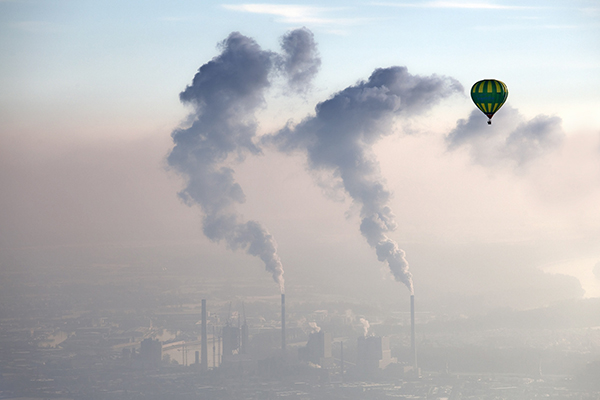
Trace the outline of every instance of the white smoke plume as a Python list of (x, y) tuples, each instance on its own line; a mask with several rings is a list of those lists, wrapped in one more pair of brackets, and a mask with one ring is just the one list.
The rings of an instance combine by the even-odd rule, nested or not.
[(449, 150), (453, 150), (463, 146), (468, 146), (471, 158), (475, 163), (490, 167), (506, 164), (519, 168), (524, 168), (530, 162), (556, 148), (563, 142), (566, 136), (562, 129), (562, 122), (560, 118), (543, 115), (539, 115), (530, 120), (526, 120), (518, 110), (506, 104), (494, 117), (494, 123), (490, 125), (485, 124), (486, 116), (477, 109), (473, 110), (467, 119), (461, 119), (457, 121), (457, 126), (446, 136), (446, 143)]
[(321, 328), (318, 326), (316, 322), (310, 322), (308, 323), (311, 333), (316, 333), (320, 332)]
[(349, 87), (316, 106), (316, 115), (308, 117), (295, 126), (289, 125), (266, 140), (275, 144), (280, 150), (288, 152), (298, 150), (307, 152), (309, 168), (314, 171), (328, 171), (341, 180), (344, 189), (360, 207), (361, 224), (360, 231), (367, 241), (375, 250), (379, 260), (387, 263), (396, 280), (402, 282), (413, 292), (412, 278), (404, 252), (386, 233), (395, 230), (396, 224), (389, 203), (391, 194), (385, 189), (380, 173), (379, 164), (372, 151), (373, 144), (383, 137), (392, 133), (394, 118), (412, 116), (428, 109), (440, 100), (463, 90), (459, 82), (452, 78), (437, 76), (423, 77), (409, 74), (406, 67), (393, 67), (375, 70), (368, 80)]
[(260, 154), (260, 150), (254, 142), (257, 126), (255, 112), (265, 105), (264, 94), (271, 84), (270, 76), (277, 71), (287, 76), (289, 83), (295, 90), (309, 84), (320, 63), (311, 32), (305, 29), (289, 32), (282, 40), (283, 56), (263, 49), (252, 39), (235, 32), (221, 43), (222, 53), (199, 68), (191, 83), (180, 95), (180, 101), (193, 107), (189, 126), (177, 129), (172, 134), (174, 146), (167, 159), (169, 165), (186, 179), (186, 187), (178, 194), (189, 205), (199, 205), (204, 213), (203, 232), (210, 239), (216, 242), (225, 241), (230, 249), (244, 249), (248, 254), (259, 257), (280, 287), (282, 294), (284, 289), (283, 266), (277, 253), (275, 240), (261, 224), (255, 221), (244, 221), (235, 210), (235, 203), (244, 203), (245, 197), (241, 187), (234, 179), (234, 171), (226, 162), (232, 154), (240, 161), (248, 154)]
[(360, 323), (362, 324), (363, 330), (363, 336), (365, 336), (365, 338), (368, 334), (368, 330), (369, 332), (370, 325), (368, 321), (369, 320), (363, 319), (365, 318), (360, 318)]

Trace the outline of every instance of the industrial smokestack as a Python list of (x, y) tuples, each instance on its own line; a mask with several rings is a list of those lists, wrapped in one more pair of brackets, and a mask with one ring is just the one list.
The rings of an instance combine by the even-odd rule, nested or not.
[(212, 368), (215, 369), (216, 367), (216, 341), (215, 343), (216, 337), (215, 331), (215, 327), (213, 324), (212, 335), (212, 355), (213, 353)]
[(283, 292), (281, 295), (281, 316), (282, 336), (282, 356), (286, 357), (285, 356), (286, 346), (286, 340), (285, 319), (285, 295)]
[(344, 350), (343, 341), (341, 341), (341, 349), (340, 353), (341, 365), (341, 380), (343, 384), (344, 382)]
[(207, 332), (207, 316), (206, 303), (206, 299), (202, 299), (202, 310), (201, 333), (201, 370), (206, 371), (208, 368), (208, 355)]
[(241, 354), (247, 354), (248, 349), (249, 335), (247, 322), (246, 319), (245, 308), (243, 305), (243, 314), (244, 322), (242, 326), (241, 327)]
[(411, 294), (410, 298), (411, 304), (410, 303), (411, 323), (411, 346), (412, 362), (416, 373), (418, 367), (417, 366), (417, 354), (415, 338), (415, 322), (414, 299), (414, 294)]

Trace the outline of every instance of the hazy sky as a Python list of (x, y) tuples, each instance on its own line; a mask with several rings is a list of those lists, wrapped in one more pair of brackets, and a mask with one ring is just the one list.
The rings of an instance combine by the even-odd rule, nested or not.
[[(201, 66), (226, 53), (225, 41), (233, 31), (254, 42), (259, 52), (285, 55), (281, 38), (302, 26), (313, 34), (319, 62), (302, 88), (285, 84), (285, 73), (269, 74), (239, 123), (256, 122), (256, 131), (249, 136), (256, 150), (228, 150), (213, 165), (230, 168), (246, 199), (229, 210), (240, 222), (257, 221), (273, 237), (289, 291), (296, 282), (338, 280), (352, 291), (363, 285), (392, 301), (409, 292), (393, 278), (377, 244), (394, 242), (404, 251), (417, 291), (437, 305), (465, 299), (493, 306), (508, 301), (510, 306), (534, 307), (565, 298), (600, 296), (600, 93), (600, 3), (596, 1), (385, 1), (266, 4), (205, 1), (49, 1), (0, 0), (0, 264), (3, 269), (30, 263), (82, 265), (144, 263), (193, 266), (204, 275), (262, 276), (273, 283), (260, 258), (227, 250), (227, 235), (206, 237), (206, 204), (196, 199), (185, 204), (178, 195), (186, 187), (187, 172), (166, 160), (175, 144), (172, 134), (203, 122), (200, 96), (181, 104), (179, 98)], [(380, 186), (385, 199), (374, 203), (354, 192), (345, 163), (320, 158), (325, 152), (321, 140), (331, 132), (362, 146), (356, 154), (368, 164), (369, 178)], [(487, 77), (505, 81), (511, 94), (490, 127), (467, 95), (472, 84)], [(356, 93), (381, 87), (370, 75), (379, 67), (395, 72), (388, 85), (396, 103), (374, 116)], [(371, 205), (394, 221), (369, 237)], [(331, 119), (326, 108), (345, 98), (354, 105)], [(425, 84), (432, 84), (423, 104), (414, 96)], [(286, 145), (259, 138), (268, 135), (287, 139)]]

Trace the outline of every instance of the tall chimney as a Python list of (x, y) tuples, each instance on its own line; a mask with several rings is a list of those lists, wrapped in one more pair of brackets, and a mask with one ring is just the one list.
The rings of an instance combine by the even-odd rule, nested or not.
[(216, 341), (215, 343), (216, 337), (215, 331), (215, 327), (213, 324), (212, 335), (212, 352), (213, 358), (212, 363), (213, 367), (211, 368), (215, 369), (216, 367)]
[(343, 384), (344, 382), (344, 348), (343, 341), (341, 341), (341, 350), (340, 354), (341, 364), (341, 380)]
[(410, 299), (411, 303), (410, 307), (411, 317), (411, 344), (412, 358), (413, 365), (415, 369), (415, 373), (417, 370), (417, 352), (415, 340), (415, 322), (414, 299), (414, 294), (411, 294)]
[(208, 368), (208, 355), (207, 332), (207, 316), (206, 303), (206, 299), (202, 299), (202, 310), (201, 333), (201, 370), (206, 371)]
[(241, 354), (247, 354), (248, 349), (249, 335), (245, 312), (245, 308), (243, 305), (243, 312), (244, 322), (241, 328)]
[(281, 317), (282, 337), (282, 355), (285, 356), (286, 346), (286, 340), (285, 319), (285, 295), (283, 292), (281, 295)]

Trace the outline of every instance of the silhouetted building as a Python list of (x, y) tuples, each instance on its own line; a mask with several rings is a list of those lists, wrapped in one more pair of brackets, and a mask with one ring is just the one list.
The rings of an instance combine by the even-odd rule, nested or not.
[(364, 372), (373, 371), (379, 369), (385, 369), (390, 363), (398, 361), (396, 359), (391, 357), (391, 352), (388, 337), (368, 336), (358, 337), (357, 348), (357, 367)]
[(299, 360), (321, 365), (323, 367), (328, 367), (333, 365), (332, 350), (332, 335), (328, 332), (319, 331), (319, 332), (310, 333), (308, 341), (306, 346), (299, 348), (298, 352)]
[(162, 345), (160, 341), (147, 338), (141, 342), (139, 354), (139, 361), (142, 368), (147, 369), (153, 369), (159, 367), (162, 359)]
[(227, 325), (222, 329), (222, 340), (223, 362), (226, 362), (228, 357), (238, 353), (239, 352), (240, 336), (240, 328)]

